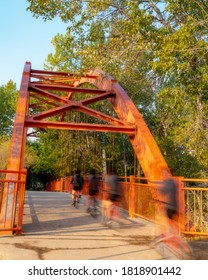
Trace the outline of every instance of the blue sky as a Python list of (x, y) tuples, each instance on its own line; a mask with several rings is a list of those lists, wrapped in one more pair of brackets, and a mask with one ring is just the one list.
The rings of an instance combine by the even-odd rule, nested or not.
[(16, 84), (18, 90), (21, 82), (22, 72), (26, 61), (30, 61), (33, 69), (43, 69), (44, 62), (48, 54), (54, 50), (51, 43), (52, 38), (58, 33), (65, 34), (66, 28), (66, 24), (62, 23), (59, 19), (45, 22), (41, 19), (34, 18), (30, 12), (25, 10), (28, 5), (27, 0), (1, 0), (0, 17), (0, 86), (7, 83), (11, 78)]

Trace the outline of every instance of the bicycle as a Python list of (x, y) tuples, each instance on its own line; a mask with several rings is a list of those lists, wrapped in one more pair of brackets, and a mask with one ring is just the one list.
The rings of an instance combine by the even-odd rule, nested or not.
[(191, 259), (193, 255), (192, 249), (191, 248), (186, 240), (181, 236), (180, 225), (178, 221), (178, 213), (176, 213), (170, 218), (167, 214), (167, 212), (166, 205), (162, 202), (158, 200), (154, 200), (158, 203), (160, 203), (160, 210), (156, 215), (160, 221), (161, 222), (157, 224), (162, 228), (160, 230), (162, 233), (156, 237), (155, 237), (151, 243), (151, 247), (155, 247), (157, 245), (161, 244), (166, 248), (170, 250), (173, 254), (182, 259)]
[(159, 244), (162, 244), (169, 249), (173, 253), (181, 259), (192, 259), (193, 253), (193, 252), (187, 241), (178, 235), (168, 234), (161, 234), (152, 241), (151, 246), (154, 247)]
[(78, 206), (80, 194), (78, 190), (73, 190), (72, 193), (72, 197), (73, 201), (72, 205), (76, 208), (78, 208)]
[(90, 215), (94, 218), (96, 218), (98, 214), (98, 206), (97, 208), (98, 202), (95, 196), (91, 196), (90, 199), (90, 205), (87, 209), (87, 212), (91, 214)]

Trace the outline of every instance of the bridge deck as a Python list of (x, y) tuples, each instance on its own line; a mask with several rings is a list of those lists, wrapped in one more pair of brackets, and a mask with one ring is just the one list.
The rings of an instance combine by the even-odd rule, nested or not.
[(23, 234), (18, 236), (2, 236), (0, 239), (0, 259), (9, 260), (66, 260), (147, 260), (178, 259), (170, 253), (162, 254), (157, 250), (150, 247), (150, 242), (155, 232), (155, 228), (153, 224), (145, 220), (137, 218), (131, 219), (124, 213), (123, 224), (119, 227), (109, 228), (101, 224), (99, 217), (93, 218), (86, 212), (85, 197), (83, 197), (78, 209), (75, 209), (71, 204), (70, 196), (68, 193), (52, 192), (41, 192), (27, 191), (26, 195), (23, 222)]

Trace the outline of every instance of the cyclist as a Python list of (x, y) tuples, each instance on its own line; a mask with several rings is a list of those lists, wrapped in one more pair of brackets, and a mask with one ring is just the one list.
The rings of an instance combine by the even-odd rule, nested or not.
[(115, 169), (111, 169), (110, 173), (107, 178), (106, 183), (109, 189), (108, 194), (109, 192), (109, 197), (108, 201), (103, 201), (103, 215), (106, 217), (103, 217), (103, 220), (107, 221), (107, 224), (110, 224), (112, 220), (116, 219), (114, 218), (119, 218), (118, 209), (118, 205), (120, 200), (121, 194), (121, 192), (118, 177)]
[(89, 183), (89, 188), (88, 205), (87, 212), (89, 212), (93, 209), (94, 211), (98, 203), (97, 200), (97, 195), (99, 191), (98, 180), (98, 176), (97, 178), (95, 169), (92, 169), (88, 177)]
[(82, 174), (81, 176), (81, 172), (80, 169), (77, 169), (75, 173), (72, 177), (71, 184), (73, 185), (72, 196), (73, 203), (71, 204), (75, 206), (75, 199), (80, 198), (81, 196), (81, 191), (83, 187), (84, 183), (84, 180)]
[(157, 243), (169, 238), (174, 235), (176, 234), (178, 225), (177, 222), (179, 212), (178, 207), (178, 195), (177, 184), (167, 170), (163, 170), (163, 179), (162, 186), (158, 189), (160, 198), (157, 202), (162, 203), (163, 207), (164, 215), (165, 222), (164, 220), (163, 225), (164, 228), (162, 234), (156, 237), (153, 243), (157, 244)]
[(162, 202), (164, 207), (164, 213), (166, 217), (166, 224), (165, 228), (166, 228), (162, 233), (153, 240), (152, 245), (155, 245), (160, 242), (166, 242), (168, 243), (170, 247), (174, 248), (174, 250), (178, 251), (179, 247), (181, 252), (177, 252), (183, 255), (187, 255), (191, 256), (192, 255), (192, 251), (189, 245), (180, 235), (180, 228), (178, 220), (179, 218), (179, 214), (178, 191), (178, 186), (176, 182), (172, 177), (167, 170), (164, 170), (163, 173), (164, 178), (162, 187), (159, 190), (160, 194), (162, 197)]

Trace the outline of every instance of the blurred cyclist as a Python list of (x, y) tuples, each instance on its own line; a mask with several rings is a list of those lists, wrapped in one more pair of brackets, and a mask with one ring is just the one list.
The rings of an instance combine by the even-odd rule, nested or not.
[(81, 176), (81, 172), (80, 169), (77, 169), (75, 173), (72, 177), (71, 184), (73, 185), (72, 196), (73, 204), (71, 205), (74, 205), (74, 193), (77, 192), (77, 195), (79, 199), (81, 196), (81, 191), (83, 187), (84, 183), (84, 180), (82, 174)]
[(114, 217), (114, 215), (118, 216), (119, 215), (118, 210), (118, 205), (120, 201), (121, 195), (120, 185), (119, 182), (117, 174), (115, 169), (112, 169), (107, 177), (106, 183), (108, 187), (108, 189), (109, 199), (102, 202), (103, 212), (103, 217), (102, 219), (105, 224), (110, 224), (113, 219), (119, 217)]
[(89, 191), (88, 204), (87, 212), (90, 212), (90, 208), (92, 207), (96, 207), (98, 203), (97, 202), (97, 195), (99, 191), (98, 180), (98, 176), (97, 178), (95, 169), (92, 169), (88, 177), (89, 183)]

